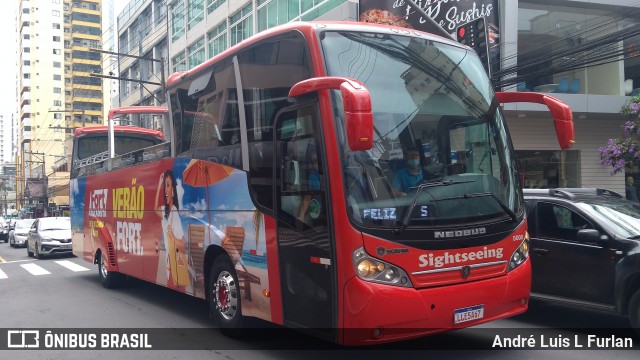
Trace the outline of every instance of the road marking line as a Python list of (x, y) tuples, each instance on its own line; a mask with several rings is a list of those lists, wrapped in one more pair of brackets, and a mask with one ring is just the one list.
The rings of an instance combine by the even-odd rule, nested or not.
[(9, 261), (5, 261), (4, 264), (7, 264), (21, 262), (31, 262), (35, 260), (32, 259), (27, 259), (23, 260), (19, 260)]
[(1, 270), (0, 271), (0, 279), (5, 279), (9, 277)]
[(35, 264), (31, 263), (27, 264), (19, 265), (22, 267), (33, 275), (42, 275), (51, 274), (50, 272), (39, 266)]
[(79, 265), (68, 260), (65, 260), (61, 261), (56, 261), (54, 262), (70, 270), (76, 272), (83, 271), (87, 271), (91, 270), (87, 268)]

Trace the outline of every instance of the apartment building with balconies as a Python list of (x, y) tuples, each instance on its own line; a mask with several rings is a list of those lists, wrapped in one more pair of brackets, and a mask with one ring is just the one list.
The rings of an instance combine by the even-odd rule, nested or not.
[[(18, 138), (17, 151), (17, 175), (20, 180), (17, 189), (20, 205), (48, 202), (68, 204), (68, 164), (59, 160), (69, 158), (68, 140), (74, 127), (104, 124), (103, 94), (102, 79), (91, 75), (102, 73), (102, 54), (91, 50), (102, 48), (102, 29), (101, 24), (102, 0), (52, 0), (48, 1), (18, 0), (16, 27), (18, 62), (17, 87), (19, 114), (17, 129)], [(44, 196), (28, 197), (27, 186), (28, 179), (48, 179), (48, 190)]]

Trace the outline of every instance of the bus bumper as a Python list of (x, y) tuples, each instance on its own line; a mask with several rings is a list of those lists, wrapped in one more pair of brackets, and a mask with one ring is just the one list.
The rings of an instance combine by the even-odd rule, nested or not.
[[(365, 345), (417, 338), (427, 335), (476, 325), (487, 322), (520, 314), (527, 310), (531, 284), (531, 269), (530, 260), (526, 260), (521, 266), (505, 275), (499, 277), (454, 285), (420, 289), (397, 287), (367, 282), (355, 277), (347, 282), (344, 289), (344, 297), (343, 332), (340, 337), (342, 343), (346, 345)], [(484, 313), (482, 318), (454, 324), (454, 310), (468, 308), (482, 304)]]

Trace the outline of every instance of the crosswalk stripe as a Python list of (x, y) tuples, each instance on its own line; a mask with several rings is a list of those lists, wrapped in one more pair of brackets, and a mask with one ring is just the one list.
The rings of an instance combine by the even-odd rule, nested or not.
[(27, 262), (27, 261), (31, 262), (34, 260), (32, 259), (26, 259), (22, 260), (18, 260), (6, 261), (3, 263), (8, 264), (20, 262)]
[(58, 264), (72, 271), (76, 272), (85, 271), (91, 270), (87, 268), (72, 262), (68, 260), (63, 260), (61, 261), (54, 261)]
[(31, 263), (27, 264), (25, 264), (19, 265), (22, 267), (33, 275), (42, 275), (51, 274), (50, 272), (39, 266), (35, 264)]
[(0, 271), (0, 279), (4, 279), (8, 278), (6, 274), (1, 270)]

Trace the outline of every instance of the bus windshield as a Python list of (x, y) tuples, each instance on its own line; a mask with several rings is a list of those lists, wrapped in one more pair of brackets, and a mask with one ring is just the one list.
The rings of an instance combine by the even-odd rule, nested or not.
[[(107, 132), (102, 133), (98, 133), (82, 137), (77, 140), (77, 159), (80, 160), (90, 157), (108, 150), (108, 143)], [(121, 155), (140, 149), (152, 146), (162, 141), (160, 139), (153, 137), (142, 137), (136, 134), (128, 135), (125, 133), (118, 133), (115, 137), (115, 143), (114, 147), (117, 155)]]
[(475, 53), (456, 45), (408, 36), (335, 31), (322, 33), (321, 42), (328, 75), (355, 78), (362, 82), (371, 94), (374, 119), (374, 145), (370, 151), (351, 151), (346, 144), (345, 127), (339, 115), (342, 111), (339, 91), (333, 91), (334, 108), (340, 141), (340, 149), (348, 212), (354, 222), (370, 227), (425, 226), (457, 225), (481, 221), (506, 220), (513, 221), (522, 214), (522, 196), (519, 187), (514, 155), (503, 116), (483, 67)]

